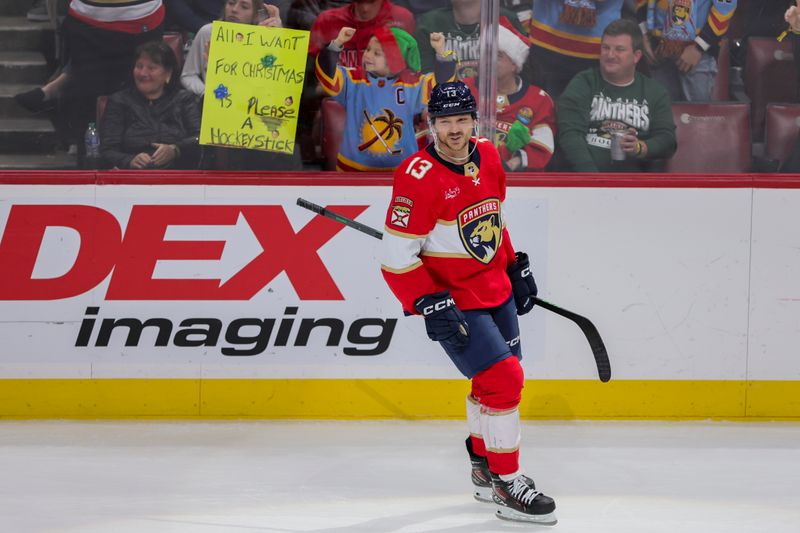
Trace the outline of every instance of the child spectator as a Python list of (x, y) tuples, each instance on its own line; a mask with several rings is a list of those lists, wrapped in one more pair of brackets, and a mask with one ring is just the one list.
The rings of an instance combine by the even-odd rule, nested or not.
[[(552, 157), (554, 150), (555, 116), (554, 103), (547, 93), (528, 82), (519, 75), (528, 56), (529, 48), (527, 39), (515, 30), (507, 18), (501, 16), (498, 37), (498, 54), (496, 66), (497, 84), (496, 145), (505, 169), (509, 171), (542, 171)], [(466, 82), (473, 94), (477, 95), (477, 78), (467, 78)]]
[[(437, 80), (432, 74), (420, 75), (419, 51), (413, 36), (401, 29), (384, 27), (373, 30), (363, 57), (363, 68), (348, 69), (336, 64), (339, 53), (358, 31), (353, 28), (343, 27), (336, 38), (317, 56), (316, 75), (326, 92), (346, 108), (344, 132), (337, 161), (337, 171), (391, 171), (405, 158), (418, 150), (413, 124), (415, 116), (423, 112), (431, 91)], [(428, 39), (440, 59), (437, 63), (437, 75), (440, 80), (451, 80), (456, 64), (444, 57), (444, 36), (440, 33), (432, 33)]]
[(412, 14), (406, 9), (396, 6), (388, 0), (354, 0), (352, 4), (322, 12), (311, 28), (309, 55), (314, 59), (325, 46), (338, 37), (341, 27), (355, 28), (355, 35), (344, 44), (339, 55), (339, 63), (344, 66), (353, 68), (361, 66), (361, 58), (375, 29), (384, 26), (398, 27), (413, 34), (415, 27), (415, 22)]
[(639, 8), (639, 18), (647, 32), (644, 47), (645, 56), (649, 63), (651, 76), (668, 88), (672, 101), (711, 101), (717, 70), (718, 43), (726, 33), (737, 5), (737, 0), (670, 0), (666, 2), (650, 2)]

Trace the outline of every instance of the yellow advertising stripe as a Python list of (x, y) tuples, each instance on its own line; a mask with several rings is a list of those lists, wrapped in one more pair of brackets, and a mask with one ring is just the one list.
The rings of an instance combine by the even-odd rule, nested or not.
[[(470, 391), (467, 380), (341, 379), (1, 379), (0, 384), (0, 418), (165, 418), (198, 419), (253, 418), (272, 419), (464, 419), (464, 396)], [(800, 419), (800, 381), (713, 381), (613, 380), (606, 384), (588, 380), (528, 380), (519, 413), (526, 419)]]

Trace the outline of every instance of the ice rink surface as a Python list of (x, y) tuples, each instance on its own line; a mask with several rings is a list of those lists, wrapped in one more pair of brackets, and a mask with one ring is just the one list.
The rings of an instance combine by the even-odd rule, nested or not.
[(53, 532), (97, 533), (406, 532), (510, 532), (530, 530), (566, 533), (796, 533), (800, 531), (800, 423), (531, 421), (523, 424), (522, 464), (542, 490), (556, 499), (559, 523), (553, 527), (505, 522), (493, 517), (493, 506), (471, 500), (468, 459), (464, 450), (465, 424), (460, 422), (365, 421), (361, 422), (280, 421), (187, 422), (183, 421), (0, 421), (0, 530), (4, 533)]

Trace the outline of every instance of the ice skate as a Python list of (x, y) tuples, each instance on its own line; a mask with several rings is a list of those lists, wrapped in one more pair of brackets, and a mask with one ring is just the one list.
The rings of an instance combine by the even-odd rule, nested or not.
[(471, 478), (473, 486), (473, 496), (477, 501), (485, 503), (493, 503), (493, 489), (491, 480), (491, 476), (486, 457), (482, 457), (475, 454), (472, 447), (471, 439), (469, 436), (466, 440), (466, 445), (469, 455), (471, 463)]
[(536, 490), (533, 480), (521, 474), (510, 481), (504, 481), (497, 475), (492, 472), (491, 476), (493, 487), (493, 499), (497, 506), (496, 514), (498, 518), (517, 521), (532, 522), (544, 525), (554, 525), (557, 521), (555, 514), (555, 503), (553, 499)]

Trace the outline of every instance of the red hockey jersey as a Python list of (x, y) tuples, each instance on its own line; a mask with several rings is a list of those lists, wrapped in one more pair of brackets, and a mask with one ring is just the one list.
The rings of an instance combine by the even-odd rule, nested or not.
[(489, 308), (500, 305), (511, 295), (511, 285), (505, 269), (515, 261), (514, 252), (503, 220), (502, 203), (505, 198), (505, 174), (497, 151), (488, 139), (478, 139), (476, 148), (470, 161), (463, 165), (452, 165), (437, 156), (432, 145), (405, 160), (395, 171), (392, 198), (386, 218), (382, 252), (382, 273), (390, 288), (400, 301), (405, 311), (415, 313), (413, 302), (424, 295), (448, 289), (461, 309)]
[[(507, 161), (516, 155), (523, 161), (518, 171), (543, 171), (553, 155), (555, 146), (556, 118), (554, 103), (548, 94), (538, 87), (521, 80), (521, 85), (517, 92), (507, 95), (497, 94), (496, 129), (495, 143), (503, 161)], [(507, 133), (516, 120), (529, 130), (529, 142), (514, 153), (506, 147)], [(476, 78), (467, 78), (465, 81), (474, 95), (478, 95), (478, 84)]]

